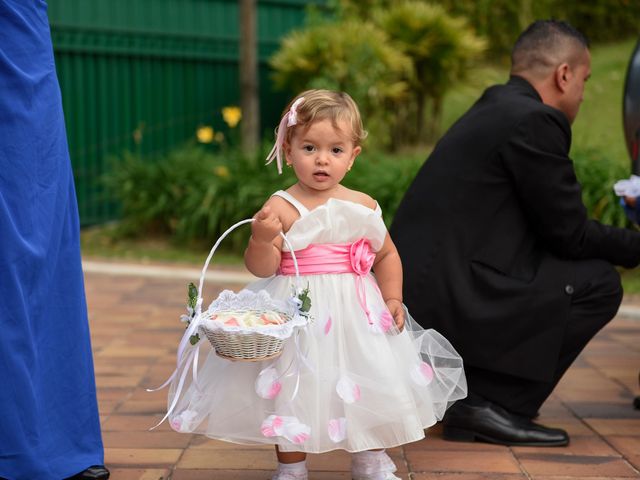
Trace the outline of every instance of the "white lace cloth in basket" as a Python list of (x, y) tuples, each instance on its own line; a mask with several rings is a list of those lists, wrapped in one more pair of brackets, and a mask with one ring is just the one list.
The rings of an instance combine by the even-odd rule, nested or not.
[[(272, 298), (266, 290), (254, 291), (244, 289), (237, 293), (225, 289), (210, 305), (206, 311), (202, 313), (199, 322), (200, 326), (210, 330), (215, 330), (219, 329), (228, 332), (247, 333), (258, 333), (282, 339), (289, 338), (295, 328), (306, 325), (308, 319), (299, 312), (299, 304), (296, 297), (292, 297), (286, 302)], [(210, 318), (217, 313), (226, 311), (248, 312), (255, 311), (257, 315), (266, 311), (276, 312), (291, 320), (278, 325), (241, 326), (225, 325)]]

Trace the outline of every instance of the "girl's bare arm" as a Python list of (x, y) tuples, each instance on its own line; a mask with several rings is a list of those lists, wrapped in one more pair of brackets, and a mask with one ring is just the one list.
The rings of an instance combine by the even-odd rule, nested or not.
[(403, 282), (402, 266), (399, 254), (388, 233), (382, 247), (377, 253), (373, 268), (375, 272), (377, 281), (384, 300), (394, 318), (396, 325), (400, 330), (404, 325), (404, 309), (402, 303), (402, 280)]
[(254, 217), (255, 221), (251, 224), (252, 232), (247, 248), (244, 254), (245, 265), (250, 272), (259, 277), (268, 277), (275, 274), (280, 263), (282, 240), (279, 235), (283, 228), (279, 216), (269, 201), (268, 201), (258, 213)]

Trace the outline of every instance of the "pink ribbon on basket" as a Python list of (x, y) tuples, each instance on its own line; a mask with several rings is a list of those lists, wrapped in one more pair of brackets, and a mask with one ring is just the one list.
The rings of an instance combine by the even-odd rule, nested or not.
[[(299, 269), (300, 275), (313, 275), (341, 273), (356, 273), (355, 279), (358, 301), (367, 317), (369, 324), (373, 325), (370, 312), (367, 306), (364, 280), (370, 272), (376, 257), (368, 239), (361, 238), (352, 243), (338, 244), (312, 244), (304, 249), (295, 251)], [(295, 269), (292, 256), (290, 252), (283, 251), (281, 255), (281, 263), (277, 273), (284, 275), (295, 275)], [(372, 280), (373, 285), (377, 288), (377, 284)]]

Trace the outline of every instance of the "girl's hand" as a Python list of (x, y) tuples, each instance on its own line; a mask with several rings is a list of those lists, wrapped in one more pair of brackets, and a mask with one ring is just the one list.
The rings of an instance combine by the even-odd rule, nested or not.
[(269, 206), (264, 206), (254, 217), (255, 221), (251, 224), (252, 232), (252, 236), (254, 240), (260, 243), (271, 243), (275, 237), (277, 237), (282, 230), (282, 224), (276, 214), (274, 214)]
[(385, 302), (388, 308), (394, 319), (396, 325), (399, 331), (403, 330), (405, 322), (405, 311), (403, 305), (401, 301), (396, 299), (390, 299)]

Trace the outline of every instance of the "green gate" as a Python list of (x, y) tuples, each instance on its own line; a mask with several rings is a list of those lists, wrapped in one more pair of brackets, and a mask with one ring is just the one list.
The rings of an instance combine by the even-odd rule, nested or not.
[[(109, 158), (126, 150), (146, 155), (160, 154), (194, 136), (198, 126), (207, 125), (224, 133), (228, 127), (221, 117), (221, 108), (239, 104), (239, 6), (236, 0), (49, 0), (49, 18), (65, 113), (70, 152), (75, 174), (82, 226), (105, 222), (117, 217), (118, 208), (101, 184), (100, 177), (109, 168)], [(263, 129), (275, 125), (289, 94), (274, 91), (268, 73), (267, 59), (277, 49), (280, 36), (303, 25), (307, 2), (300, 0), (258, 0), (257, 10), (261, 117)]]

